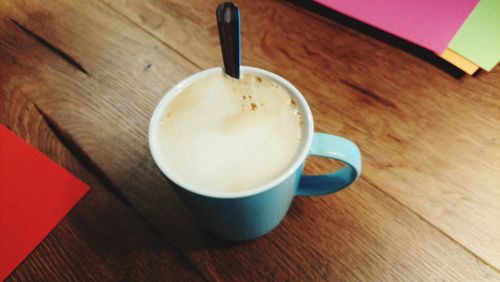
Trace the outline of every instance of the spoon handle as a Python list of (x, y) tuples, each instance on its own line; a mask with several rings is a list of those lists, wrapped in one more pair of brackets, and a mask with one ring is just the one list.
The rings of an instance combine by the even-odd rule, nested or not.
[(225, 72), (232, 77), (239, 79), (240, 77), (241, 52), (240, 37), (240, 13), (238, 8), (231, 2), (226, 2), (218, 5), (216, 10), (216, 14), (222, 52)]

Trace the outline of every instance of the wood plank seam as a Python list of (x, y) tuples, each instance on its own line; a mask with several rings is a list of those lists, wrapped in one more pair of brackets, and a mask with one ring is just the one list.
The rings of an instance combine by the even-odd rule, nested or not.
[(55, 46), (43, 38), (19, 23), (15, 19), (10, 19), (10, 21), (26, 34), (31, 37), (35, 39), (35, 41), (46, 47), (48, 49), (62, 59), (79, 71), (83, 73), (88, 76), (90, 76), (88, 72), (78, 61), (68, 54), (59, 48)]
[(438, 231), (438, 232), (442, 234), (450, 240), (462, 248), (468, 253), (477, 259), (481, 262), (489, 267), (496, 272), (500, 274), (500, 269), (498, 269), (493, 265), (478, 255), (461, 243), (451, 236), (434, 224), (418, 213), (413, 210), (409, 207), (405, 205), (395, 197), (387, 193), (382, 189), (381, 189), (375, 184), (371, 181), (365, 176), (361, 176), (361, 179), (368, 183), (369, 185), (400, 205), (411, 213), (415, 215), (421, 220)]
[(103, 182), (110, 192), (123, 202), (126, 206), (132, 207), (131, 203), (102, 171), (100, 167), (88, 157), (80, 147), (72, 138), (70, 135), (65, 133), (55, 120), (54, 120), (34, 103), (35, 108), (42, 117), (44, 121), (47, 125), (51, 131), (56, 137), (75, 157), (85, 167), (102, 182)]
[(381, 103), (386, 106), (390, 107), (397, 110), (397, 106), (391, 101), (385, 98), (379, 96), (372, 91), (368, 90), (353, 83), (340, 78), (340, 82), (349, 87), (355, 90), (356, 90), (356, 92), (368, 97), (376, 101)]
[(55, 120), (54, 120), (34, 103), (33, 101), (26, 97), (34, 106), (37, 111), (42, 117), (44, 121), (53, 134), (63, 146), (67, 148), (75, 158), (79, 162), (93, 174), (98, 180), (102, 182), (104, 187), (134, 212), (140, 219), (144, 221), (147, 226), (161, 238), (165, 241), (165, 243), (175, 251), (179, 256), (183, 258), (188, 265), (202, 278), (207, 281), (209, 281), (191, 260), (178, 248), (169, 241), (153, 224), (138, 211), (122, 193), (116, 185), (106, 175), (103, 171), (80, 147), (72, 138), (69, 134), (65, 134), (62, 129)]
[[(171, 46), (160, 38), (135, 22), (120, 11), (110, 5), (104, 1), (102, 0), (98, 0), (99, 2), (107, 7), (119, 15), (127, 21), (140, 29), (153, 38), (158, 41), (188, 62), (202, 71), (203, 67), (199, 65), (188, 57), (182, 53), (178, 50)], [(147, 70), (149, 67), (146, 66), (144, 70)]]

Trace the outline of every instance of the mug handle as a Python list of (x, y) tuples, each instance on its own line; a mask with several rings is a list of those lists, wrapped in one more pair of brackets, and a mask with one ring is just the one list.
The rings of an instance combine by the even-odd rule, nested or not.
[(338, 170), (328, 174), (315, 176), (302, 176), (299, 183), (296, 195), (306, 195), (313, 196), (329, 194), (336, 192), (346, 187), (355, 181), (361, 175), (361, 155), (358, 147), (352, 142), (344, 138), (328, 134), (315, 132), (313, 137), (312, 144), (309, 153), (310, 156), (316, 156), (334, 159), (345, 163), (344, 167)]

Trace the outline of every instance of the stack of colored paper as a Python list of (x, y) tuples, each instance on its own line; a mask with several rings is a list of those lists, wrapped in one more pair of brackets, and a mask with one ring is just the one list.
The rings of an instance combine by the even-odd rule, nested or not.
[(490, 72), (500, 59), (500, 0), (380, 0), (314, 0), (325, 6), (421, 46), (434, 52), (441, 57), (469, 74), (473, 74), (480, 68)]

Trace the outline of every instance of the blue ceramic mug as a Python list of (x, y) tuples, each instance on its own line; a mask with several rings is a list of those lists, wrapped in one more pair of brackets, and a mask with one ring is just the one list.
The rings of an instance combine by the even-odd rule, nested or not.
[[(311, 111), (306, 101), (299, 91), (289, 82), (276, 74), (257, 68), (241, 66), (241, 74), (249, 73), (265, 77), (285, 87), (298, 104), (304, 120), (304, 127), (301, 146), (296, 158), (291, 162), (285, 172), (267, 184), (247, 190), (234, 192), (225, 192), (206, 190), (186, 185), (168, 170), (167, 166), (163, 164), (160, 155), (160, 140), (158, 140), (158, 127), (165, 110), (174, 97), (189, 85), (196, 81), (217, 73), (223, 72), (222, 68), (214, 68), (202, 71), (187, 78), (172, 88), (161, 100), (155, 110), (151, 119), (149, 129), (149, 144), (152, 155), (157, 165), (166, 177), (173, 185), (185, 203), (194, 213), (205, 228), (219, 236), (231, 240), (249, 240), (257, 238), (269, 232), (279, 224), (286, 214), (295, 195), (322, 195), (334, 193), (348, 186), (360, 176), (361, 170), (361, 156), (358, 147), (350, 141), (341, 137), (323, 133), (315, 133)], [(307, 176), (301, 175), (307, 156), (316, 156), (329, 158), (341, 161), (345, 164), (343, 168), (325, 175), (313, 176)]]

